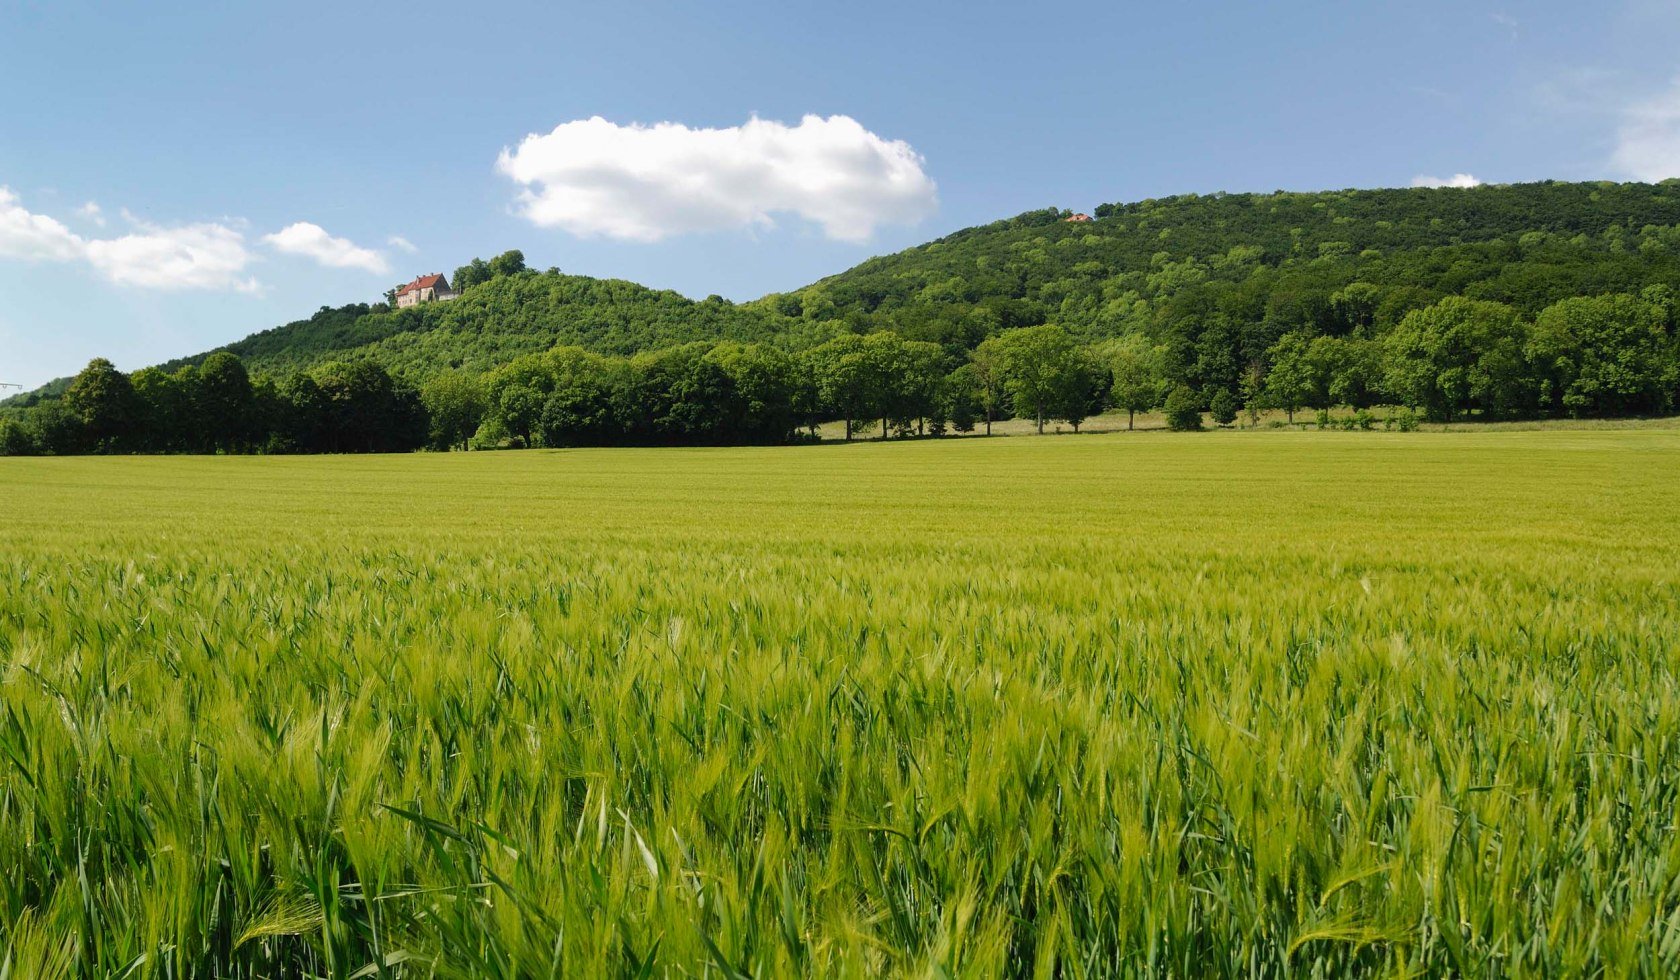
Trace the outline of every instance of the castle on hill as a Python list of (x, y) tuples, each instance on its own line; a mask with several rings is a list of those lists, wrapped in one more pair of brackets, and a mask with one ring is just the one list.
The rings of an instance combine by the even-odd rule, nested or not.
[(442, 272), (419, 276), (411, 282), (399, 286), (395, 292), (395, 305), (399, 308), (404, 308), (427, 302), (453, 299), (460, 295), (458, 291), (453, 290)]

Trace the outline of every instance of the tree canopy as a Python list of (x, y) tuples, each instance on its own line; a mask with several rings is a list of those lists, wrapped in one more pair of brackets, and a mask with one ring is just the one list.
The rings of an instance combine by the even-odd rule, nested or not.
[(193, 357), (124, 375), (107, 362), (8, 403), (4, 445), (44, 451), (236, 451), (264, 445), (347, 449), (413, 442), (371, 434), (420, 420), (419, 443), (465, 446), (485, 424), (510, 443), (776, 441), (825, 419), (844, 420), (846, 436), (877, 422), (883, 435), (939, 433), (1016, 414), (1074, 425), (1110, 405), (1133, 414), (1172, 403), (1187, 424), (1192, 411), (1286, 409), (1403, 404), (1438, 419), (1654, 414), (1673, 410), (1680, 396), (1680, 356), (1676, 336), (1680, 289), (1680, 180), (1657, 184), (1545, 183), (1475, 188), (1195, 195), (1098, 207), (1095, 222), (1069, 222), (1063, 209), (1033, 211), (873, 260), (799, 290), (738, 304), (715, 296), (699, 301), (629, 283), (530, 270), (518, 249), (456, 270), (460, 298), (399, 309), (363, 303), (334, 308)]

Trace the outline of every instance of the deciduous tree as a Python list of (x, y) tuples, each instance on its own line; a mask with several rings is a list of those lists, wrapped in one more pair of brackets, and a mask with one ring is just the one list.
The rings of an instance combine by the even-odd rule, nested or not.
[(1116, 341), (1104, 349), (1112, 379), (1112, 403), (1128, 412), (1128, 431), (1134, 428), (1136, 414), (1153, 408), (1160, 404), (1164, 394), (1165, 381), (1162, 351), (1153, 345), (1142, 334), (1131, 334)]
[(103, 358), (94, 358), (71, 382), (64, 396), (65, 404), (80, 420), (84, 437), (95, 451), (108, 452), (120, 449), (135, 426), (135, 402), (133, 388), (127, 375), (117, 370), (111, 362)]

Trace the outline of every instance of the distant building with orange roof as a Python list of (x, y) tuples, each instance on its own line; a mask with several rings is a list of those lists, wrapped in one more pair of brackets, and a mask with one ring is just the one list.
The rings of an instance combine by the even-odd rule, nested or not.
[(452, 290), (444, 275), (438, 273), (419, 276), (411, 282), (398, 287), (396, 291), (396, 307), (403, 308), (426, 302), (448, 300), (458, 297), (459, 293)]

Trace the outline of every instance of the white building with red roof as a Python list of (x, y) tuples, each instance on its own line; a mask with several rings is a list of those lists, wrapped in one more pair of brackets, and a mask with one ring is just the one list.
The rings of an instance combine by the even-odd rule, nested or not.
[(396, 307), (404, 308), (427, 302), (447, 300), (455, 298), (460, 294), (451, 288), (444, 275), (439, 273), (419, 276), (411, 282), (399, 286), (396, 291)]

